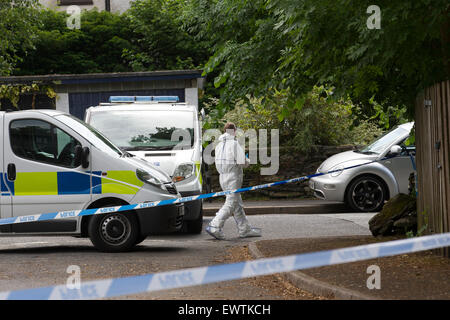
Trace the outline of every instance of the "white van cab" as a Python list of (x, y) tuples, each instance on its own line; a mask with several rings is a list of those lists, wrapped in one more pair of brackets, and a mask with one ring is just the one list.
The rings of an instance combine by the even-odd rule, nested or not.
[[(68, 210), (75, 210), (106, 207), (178, 198), (180, 196), (170, 178), (165, 173), (146, 162), (118, 148), (100, 133), (80, 120), (68, 114), (53, 110), (0, 112), (0, 149), (4, 155), (0, 159), (0, 164), (3, 169), (1, 184), (0, 217), (6, 218)], [(184, 211), (182, 204), (137, 210), (133, 212), (114, 213), (57, 220), (42, 221), (0, 226), (0, 235), (66, 235), (90, 238), (95, 247), (102, 251), (116, 252), (128, 250), (151, 234), (165, 233), (177, 231), (181, 228)]]
[[(98, 106), (87, 108), (84, 121), (97, 129), (124, 152), (128, 152), (151, 163), (162, 170), (170, 176), (181, 196), (185, 197), (201, 194), (202, 190), (202, 177), (201, 172), (202, 154), (201, 129), (197, 107), (183, 103), (178, 103), (179, 99), (177, 96), (111, 96), (108, 103), (102, 103)], [(196, 200), (185, 203), (185, 211), (183, 231), (187, 233), (201, 233), (203, 217), (202, 200)]]

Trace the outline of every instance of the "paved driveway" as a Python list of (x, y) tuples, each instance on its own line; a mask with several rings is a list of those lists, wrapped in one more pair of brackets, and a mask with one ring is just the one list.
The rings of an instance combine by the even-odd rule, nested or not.
[[(259, 238), (242, 239), (238, 238), (234, 220), (228, 220), (224, 229), (227, 240), (218, 242), (205, 233), (198, 235), (172, 235), (151, 237), (146, 240), (132, 252), (116, 254), (99, 252), (95, 250), (88, 239), (80, 239), (68, 237), (0, 237), (0, 291), (61, 284), (66, 283), (68, 275), (65, 271), (69, 265), (78, 265), (81, 269), (81, 280), (89, 280), (130, 276), (193, 267), (197, 267), (229, 262), (226, 257), (231, 248), (244, 246), (252, 240), (336, 236), (345, 235), (365, 235), (370, 234), (366, 224), (373, 214), (352, 214), (282, 215), (257, 215), (248, 217), (251, 224), (263, 229), (263, 237)], [(198, 287), (171, 290), (148, 294), (142, 294), (128, 298), (141, 299), (284, 299), (280, 294), (250, 283), (247, 279)], [(211, 218), (204, 218), (204, 224), (208, 223)]]

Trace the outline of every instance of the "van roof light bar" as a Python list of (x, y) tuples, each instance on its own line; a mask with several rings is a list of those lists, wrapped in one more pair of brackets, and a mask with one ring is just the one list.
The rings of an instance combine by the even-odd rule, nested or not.
[(109, 101), (111, 103), (124, 103), (143, 102), (179, 102), (179, 97), (177, 96), (110, 96)]

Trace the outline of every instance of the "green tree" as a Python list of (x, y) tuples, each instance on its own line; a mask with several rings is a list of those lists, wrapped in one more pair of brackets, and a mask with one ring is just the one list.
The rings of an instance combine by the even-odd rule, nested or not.
[(122, 57), (123, 51), (132, 48), (129, 38), (132, 34), (128, 21), (124, 15), (107, 12), (99, 12), (95, 10), (83, 11), (81, 17), (81, 29), (68, 29), (66, 22), (67, 14), (63, 12), (58, 12), (51, 10), (43, 10), (38, 14), (42, 25), (37, 32), (35, 41), (36, 45), (34, 50), (29, 53), (17, 67), (13, 74), (17, 75), (67, 73), (119, 72), (132, 71), (126, 60)]
[(29, 50), (33, 48), (34, 33), (38, 22), (37, 15), (37, 0), (2, 0), (0, 3), (0, 75), (10, 75), (15, 66)]
[(183, 1), (177, 0), (138, 0), (133, 3), (127, 13), (127, 20), (131, 28), (133, 35), (132, 41), (133, 47), (125, 52), (125, 56), (134, 71), (157, 70), (184, 69), (191, 69), (196, 68), (201, 65), (207, 60), (208, 54), (207, 48), (202, 41), (197, 41), (190, 35), (182, 29), (182, 21), (180, 17), (183, 7)]
[(285, 113), (289, 92), (285, 90), (274, 94), (274, 99), (262, 103), (263, 98), (250, 98), (253, 108), (249, 108), (247, 104), (239, 100), (234, 109), (225, 115), (225, 119), (233, 122), (240, 128), (244, 130), (253, 129), (279, 129), (281, 146), (289, 146), (303, 153), (309, 153), (315, 150), (315, 145), (340, 145), (344, 144), (365, 145), (371, 142), (376, 138), (381, 135), (382, 131), (377, 125), (367, 120), (360, 121), (359, 125), (353, 126), (356, 116), (352, 111), (358, 108), (347, 98), (333, 99), (333, 90), (316, 86), (306, 95), (301, 109)]
[(185, 7), (183, 16), (184, 26), (198, 40), (207, 42), (212, 49), (213, 53), (204, 68), (205, 74), (214, 76), (214, 85), (220, 89), (220, 103), (218, 107), (232, 108), (236, 99), (247, 99), (247, 95), (256, 96), (266, 95), (268, 88), (279, 87), (279, 81), (274, 78), (278, 65), (278, 61), (286, 44), (287, 38), (274, 29), (276, 22), (274, 13), (267, 6), (267, 0), (190, 0)]
[[(278, 23), (277, 28), (281, 33), (288, 34), (291, 40), (289, 46), (281, 58), (281, 75), (303, 73), (320, 82), (331, 82), (336, 86), (337, 92), (343, 94), (350, 93), (355, 102), (361, 102), (371, 110), (370, 98), (374, 96), (376, 100), (386, 105), (407, 105), (412, 112), (414, 105), (414, 99), (421, 89), (449, 77), (450, 73), (449, 55), (450, 51), (449, 32), (448, 24), (450, 20), (450, 3), (445, 0), (422, 0), (412, 1), (402, 0), (392, 1), (384, 0), (376, 2), (381, 11), (381, 29), (369, 29), (366, 22), (369, 17), (367, 9), (373, 1), (363, 0), (350, 1), (310, 0), (300, 1), (288, 0), (274, 0), (270, 3), (276, 10)], [(295, 88), (298, 81), (294, 75), (291, 86)]]
[(130, 71), (163, 70), (196, 68), (203, 64), (208, 58), (208, 51), (204, 43), (195, 39), (182, 29), (182, 22), (180, 18), (183, 2), (178, 0), (138, 0), (133, 2), (131, 8), (123, 14), (92, 10), (81, 12), (81, 29), (69, 29), (66, 23), (67, 13), (50, 10), (41, 10), (38, 15), (40, 24), (35, 36), (35, 49), (23, 57), (23, 62), (17, 65), (14, 75), (65, 73), (125, 72)]
[(204, 68), (205, 73), (218, 72), (214, 82), (221, 89), (221, 102), (233, 106), (232, 102), (248, 95), (263, 96), (276, 91), (289, 89), (291, 96), (287, 108), (299, 107), (305, 99), (304, 95), (311, 91), (312, 85), (325, 84), (335, 87), (335, 96), (350, 94), (353, 101), (362, 106), (362, 112), (368, 116), (375, 114), (370, 101), (372, 97), (384, 106), (405, 105), (412, 111), (414, 98), (422, 88), (449, 77), (449, 17), (450, 3), (446, 0), (402, 0), (394, 1), (382, 0), (377, 3), (381, 10), (381, 29), (368, 29), (366, 22), (370, 15), (365, 11), (373, 2), (365, 0), (350, 1), (346, 0), (215, 0), (208, 4), (206, 0), (191, 0), (186, 7), (186, 26), (196, 37), (210, 41), (213, 54)]

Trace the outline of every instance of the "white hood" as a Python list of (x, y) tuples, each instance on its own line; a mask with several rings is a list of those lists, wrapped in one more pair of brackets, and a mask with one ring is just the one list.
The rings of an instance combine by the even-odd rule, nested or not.
[(182, 163), (192, 162), (193, 157), (194, 149), (187, 150), (168, 150), (146, 151), (127, 151), (130, 153), (138, 157), (143, 159), (164, 172), (171, 177), (172, 177), (175, 170), (178, 165)]
[(137, 157), (127, 157), (122, 159), (125, 159), (123, 160), (131, 164), (136, 167), (143, 169), (159, 180), (164, 183), (171, 182), (172, 182), (171, 179), (164, 171), (148, 162), (144, 160)]
[(230, 134), (226, 132), (227, 133), (222, 134), (219, 138), (218, 140), (221, 141), (230, 140), (234, 140), (235, 138), (235, 136)]
[(318, 169), (319, 172), (326, 172), (330, 170), (337, 165), (341, 165), (345, 166), (347, 162), (358, 160), (365, 160), (370, 161), (374, 160), (379, 156), (376, 154), (371, 154), (369, 155), (360, 153), (353, 151), (345, 151), (347, 152), (342, 152), (332, 156), (323, 162)]

